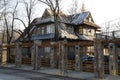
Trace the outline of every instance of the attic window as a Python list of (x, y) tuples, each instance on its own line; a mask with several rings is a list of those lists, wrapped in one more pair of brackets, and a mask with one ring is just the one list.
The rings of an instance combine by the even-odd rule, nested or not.
[(92, 20), (93, 19), (89, 18), (89, 22), (92, 22)]

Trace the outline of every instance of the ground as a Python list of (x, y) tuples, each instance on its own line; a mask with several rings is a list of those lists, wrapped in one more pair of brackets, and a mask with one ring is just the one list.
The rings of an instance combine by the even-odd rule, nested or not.
[(58, 76), (54, 75), (42, 74), (44, 73), (33, 72), (21, 70), (9, 69), (4, 68), (0, 68), (0, 80), (81, 80), (83, 79), (78, 79), (66, 77)]

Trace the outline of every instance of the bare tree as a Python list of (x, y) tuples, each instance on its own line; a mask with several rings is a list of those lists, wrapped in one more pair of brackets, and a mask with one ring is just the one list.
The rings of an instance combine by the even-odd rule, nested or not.
[(72, 0), (73, 3), (71, 4), (69, 10), (68, 8), (68, 12), (71, 14), (74, 14), (78, 12), (78, 1), (76, 0)]
[(4, 13), (2, 13), (4, 9), (7, 4), (7, 0), (5, 4), (4, 5), (5, 0), (0, 0), (0, 20), (2, 18), (2, 14)]
[(20, 4), (21, 3), (25, 6), (23, 6), (25, 10), (25, 15), (26, 15), (25, 19), (27, 20), (27, 25), (26, 23), (23, 19), (16, 17), (15, 19), (20, 21), (26, 29), (29, 25), (30, 25), (32, 21), (33, 13), (34, 11), (33, 10), (37, 3), (37, 0), (28, 0), (30, 1), (22, 0), (23, 1), (20, 0)]
[(116, 27), (119, 31), (120, 29), (120, 22), (117, 23), (113, 25)]
[[(7, 43), (9, 46), (11, 44), (13, 37), (14, 34), (13, 33), (15, 25), (14, 26), (15, 20), (15, 18), (14, 20), (16, 13), (16, 9), (18, 5), (18, 3), (16, 3), (15, 8), (14, 6), (13, 10), (9, 11), (7, 11), (6, 1), (4, 0), (4, 4), (5, 8), (3, 14), (4, 30), (3, 33), (3, 38), (4, 40), (3, 41)], [(8, 46), (7, 51), (7, 60), (9, 63), (10, 59), (10, 49)], [(5, 38), (6, 36), (6, 40)]]
[(0, 0), (0, 10), (4, 7), (3, 2), (4, 4), (4, 0)]
[(38, 0), (41, 2), (45, 4), (50, 8), (53, 13), (55, 26), (55, 40), (56, 42), (59, 38), (59, 37), (58, 34), (59, 36), (58, 29), (58, 20), (59, 18), (60, 6), (59, 7), (60, 3), (61, 0)]
[[(20, 21), (23, 25), (26, 30), (29, 26), (30, 26), (33, 19), (34, 9), (34, 8), (37, 4), (37, 0), (27, 0), (29, 1), (25, 0), (20, 0), (19, 3), (20, 1), (19, 5), (20, 3), (24, 5), (23, 7), (24, 9), (25, 14), (23, 15), (26, 15), (21, 17), (23, 18), (19, 17), (15, 17), (15, 21), (16, 20)], [(28, 34), (28, 37), (30, 41), (30, 36), (29, 31), (28, 29), (25, 33)], [(24, 38), (22, 34), (21, 35), (24, 41)], [(22, 32), (21, 30), (20, 32)], [(25, 20), (26, 20), (26, 21), (25, 22)], [(27, 23), (27, 24), (26, 25), (26, 23)]]

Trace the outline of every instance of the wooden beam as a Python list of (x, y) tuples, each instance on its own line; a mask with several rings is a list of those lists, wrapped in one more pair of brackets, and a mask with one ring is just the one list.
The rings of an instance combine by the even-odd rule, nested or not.
[(30, 43), (23, 43), (22, 42), (21, 47), (30, 47), (34, 44), (31, 42), (32, 43), (28, 42)]
[(92, 41), (80, 41), (78, 42), (69, 42), (65, 45), (68, 46), (73, 46), (77, 45), (82, 46), (93, 46), (94, 44), (94, 42)]
[(103, 43), (119, 43), (120, 41), (120, 39), (114, 39), (110, 40), (102, 40)]

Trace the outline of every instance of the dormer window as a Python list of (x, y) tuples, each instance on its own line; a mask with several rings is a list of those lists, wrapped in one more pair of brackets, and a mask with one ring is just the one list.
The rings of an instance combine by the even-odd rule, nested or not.
[(92, 18), (89, 18), (89, 22), (92, 22)]

